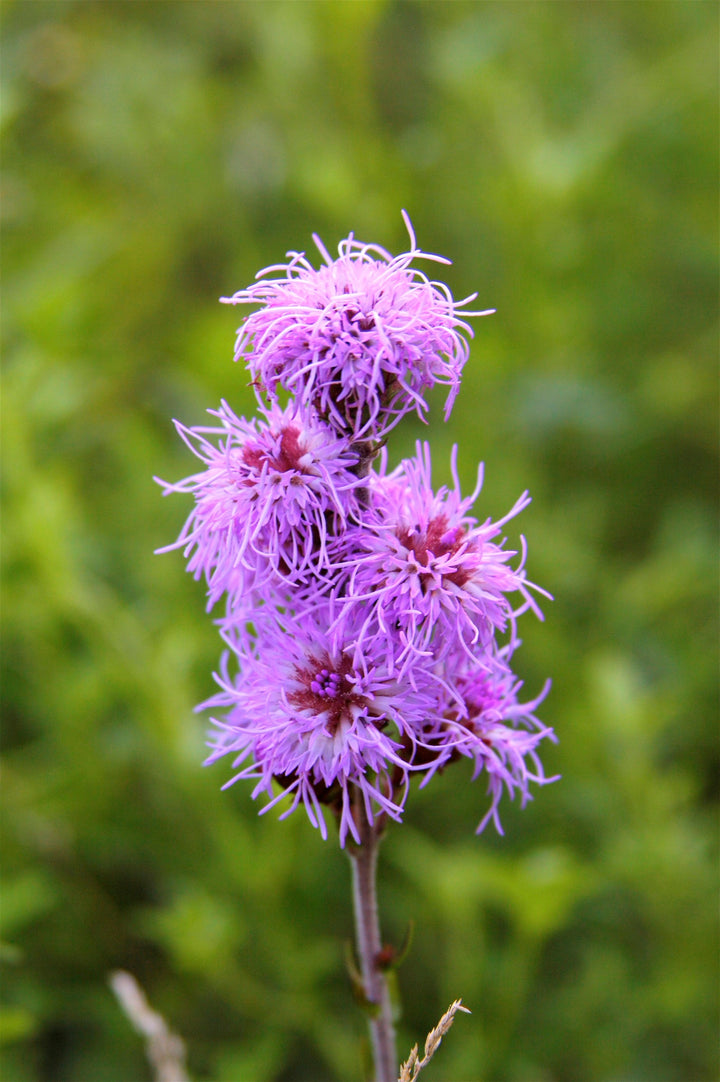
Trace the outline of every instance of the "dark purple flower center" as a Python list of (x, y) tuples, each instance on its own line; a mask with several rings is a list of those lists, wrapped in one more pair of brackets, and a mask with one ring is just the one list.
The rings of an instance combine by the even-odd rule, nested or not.
[(331, 672), (326, 668), (322, 668), (311, 682), (310, 688), (313, 693), (321, 697), (336, 698), (340, 692), (340, 686), (342, 682), (342, 677), (336, 672)]
[(300, 443), (301, 429), (294, 425), (289, 425), (282, 430), (280, 437), (279, 445), (274, 454), (266, 448), (251, 442), (246, 443), (243, 449), (242, 456), (243, 462), (252, 469), (260, 470), (266, 461), (271, 469), (279, 473), (293, 471), (302, 472), (302, 468), (299, 464), (299, 460), (306, 453)]
[(343, 721), (352, 721), (357, 708), (366, 711), (369, 704), (367, 697), (357, 692), (350, 660), (344, 657), (336, 665), (327, 656), (321, 659), (312, 658), (307, 668), (296, 668), (296, 674), (300, 687), (288, 695), (288, 702), (296, 708), (325, 717), (327, 730), (331, 736), (335, 734)]
[(375, 319), (370, 315), (365, 314), (358, 310), (351, 307), (345, 309), (343, 313), (343, 329), (350, 332), (355, 335), (372, 331), (375, 329)]
[[(418, 529), (401, 529), (396, 532), (399, 541), (408, 551), (412, 551), (418, 564), (424, 568), (428, 568), (433, 559), (455, 553), (460, 549), (465, 533), (464, 527), (459, 526), (448, 528), (448, 516), (440, 515), (430, 521), (425, 532)], [(443, 577), (456, 585), (461, 586), (469, 579), (471, 573), (461, 567)]]

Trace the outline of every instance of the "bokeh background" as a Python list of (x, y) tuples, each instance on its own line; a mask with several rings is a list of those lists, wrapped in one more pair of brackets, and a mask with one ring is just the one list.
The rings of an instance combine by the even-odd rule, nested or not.
[(238, 311), (216, 303), (291, 249), (311, 250), (314, 230), (332, 247), (350, 232), (399, 252), (408, 246), (400, 208), (410, 211), (421, 246), (454, 259), (445, 276), (457, 297), (473, 292), (498, 314), (479, 321), (462, 391), (447, 426), (436, 397), (429, 429), (408, 420), (390, 440), (395, 461), (426, 434), (433, 444), (437, 484), (449, 480), (449, 448), (459, 442), (462, 483), (470, 489), (479, 459), (487, 464), (478, 517), (502, 515), (526, 486), (535, 500), (509, 533), (528, 537), (530, 576), (555, 594), (544, 624), (525, 616), (519, 665), (529, 695), (554, 678), (542, 715), (561, 737), (545, 754), (546, 770), (564, 775), (524, 809), (504, 806), (505, 837), (473, 834), (486, 805), (484, 786), (459, 765), (410, 799), (405, 825), (391, 829), (382, 851), (380, 888), (386, 937), (398, 943), (414, 920), (415, 942), (399, 975), (404, 1004), (398, 1047), (405, 1054), (458, 995), (469, 1005), (423, 1077), (440, 1082), (715, 1082), (717, 1078), (717, 788), (716, 607), (717, 3), (673, 2), (13, 2), (2, 3), (4, 163), (4, 877), (2, 919), (4, 1082), (140, 1082), (151, 1078), (141, 1044), (107, 987), (110, 970), (129, 969), (187, 1044), (196, 1082), (362, 1082), (365, 1027), (343, 966), (343, 944), (352, 934), (347, 858), (298, 815), (283, 823), (258, 815), (247, 784), (221, 794), (224, 766), (203, 770), (204, 724), (192, 707), (211, 693), (220, 640), (179, 554), (152, 555), (176, 535), (190, 507), (180, 496), (163, 500), (151, 475), (177, 480), (195, 469), (170, 420), (196, 424), (225, 396), (239, 413), (254, 411), (245, 373), (231, 362)]

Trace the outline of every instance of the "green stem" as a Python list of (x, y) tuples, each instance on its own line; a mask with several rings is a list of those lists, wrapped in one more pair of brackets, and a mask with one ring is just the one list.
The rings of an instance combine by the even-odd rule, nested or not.
[(395, 1047), (395, 1036), (391, 1002), (387, 979), (383, 970), (378, 964), (382, 943), (380, 933), (376, 889), (376, 869), (381, 830), (368, 822), (364, 807), (359, 806), (357, 820), (362, 844), (349, 846), (353, 875), (353, 890), (357, 953), (363, 980), (365, 997), (370, 1005), (369, 1022), (375, 1070), (374, 1082), (397, 1082), (398, 1071)]

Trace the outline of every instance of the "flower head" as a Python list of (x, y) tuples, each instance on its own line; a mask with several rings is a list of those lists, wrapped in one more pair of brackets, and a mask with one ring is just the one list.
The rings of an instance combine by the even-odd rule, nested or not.
[(510, 646), (495, 655), (486, 654), (482, 668), (466, 667), (455, 676), (453, 701), (446, 707), (443, 719), (439, 724), (429, 721), (424, 727), (422, 735), (424, 755), (430, 762), (421, 785), (425, 785), (436, 771), (462, 756), (474, 760), (473, 779), (486, 775), (491, 804), (476, 830), (479, 834), (492, 819), (498, 832), (503, 833), (498, 812), (498, 806), (504, 789), (512, 797), (519, 791), (523, 807), (532, 798), (528, 783), (543, 784), (555, 781), (557, 777), (546, 777), (536, 749), (543, 739), (557, 740), (553, 730), (543, 725), (533, 712), (549, 691), (549, 681), (534, 700), (523, 704), (517, 700), (522, 685), (509, 668)]
[[(263, 622), (252, 644), (245, 635), (227, 639), (240, 664), (236, 677), (229, 676), (226, 656), (222, 674), (218, 678), (222, 691), (206, 705), (231, 708), (224, 720), (213, 719), (218, 728), (207, 763), (230, 754), (238, 771), (228, 785), (243, 777), (258, 780), (253, 796), (265, 793), (270, 799), (267, 809), (289, 794), (292, 803), (285, 816), (302, 803), (312, 823), (326, 836), (321, 804), (331, 805), (339, 820), (341, 845), (349, 832), (359, 841), (353, 813), (354, 801), (361, 800), (371, 821), (378, 810), (398, 820), (404, 804), (415, 739), (426, 717), (438, 715), (439, 701), (437, 685), (430, 681), (412, 686), (388, 670), (382, 648), (367, 638), (360, 649), (353, 617), (337, 619), (332, 605), (321, 604), (294, 617), (287, 614)], [(273, 793), (274, 781), (283, 788), (279, 796)]]
[[(468, 513), (483, 483), (481, 470), (475, 492), (463, 499), (456, 471), (456, 447), (451, 458), (454, 487), (432, 491), (430, 446), (418, 444), (416, 456), (401, 463), (390, 475), (385, 472), (385, 459), (369, 479), (370, 505), (361, 525), (350, 529), (344, 545), (352, 554), (350, 580), (345, 592), (348, 599), (367, 601), (368, 625), (377, 622), (397, 663), (415, 664), (418, 655), (431, 654), (437, 658), (464, 652), (470, 659), (483, 653), (495, 634), (505, 630), (523, 608), (535, 607), (524, 572), (524, 552), (516, 568), (510, 562), (517, 552), (503, 548), (502, 527), (531, 502), (526, 492), (502, 520), (479, 522)], [(521, 605), (514, 608), (509, 595), (520, 595)]]
[(248, 592), (270, 582), (279, 585), (297, 584), (330, 566), (330, 549), (356, 505), (355, 493), (361, 482), (353, 471), (359, 457), (308, 409), (293, 403), (283, 410), (276, 405), (264, 410), (264, 420), (241, 420), (224, 401), (218, 411), (210, 411), (220, 422), (219, 426), (188, 428), (176, 422), (181, 437), (207, 468), (175, 484), (163, 482), (165, 492), (189, 492), (195, 496), (195, 505), (177, 541), (167, 549), (184, 548), (189, 571), (207, 580), (211, 605), (226, 591), (232, 599), (248, 601)]
[(261, 271), (255, 284), (223, 300), (231, 304), (256, 303), (262, 306), (246, 318), (238, 333), (235, 358), (245, 360), (259, 388), (275, 397), (279, 386), (313, 406), (332, 427), (355, 438), (380, 438), (405, 414), (413, 409), (422, 417), (427, 409), (422, 393), (437, 382), (450, 387), (446, 409), (447, 417), (459, 387), (460, 373), (469, 353), (466, 337), (473, 333), (457, 312), (474, 297), (456, 303), (445, 285), (431, 281), (411, 263), (419, 258), (448, 262), (417, 250), (408, 217), (404, 216), (411, 240), (410, 252), (394, 257), (380, 247), (356, 241), (352, 234), (339, 245), (339, 257), (333, 261), (317, 236), (313, 238), (326, 263), (316, 270), (302, 253), (288, 253), (289, 263)]

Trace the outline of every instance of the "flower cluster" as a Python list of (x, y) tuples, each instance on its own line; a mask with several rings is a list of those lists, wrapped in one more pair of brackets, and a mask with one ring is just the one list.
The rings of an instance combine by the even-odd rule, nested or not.
[(432, 489), (430, 446), (418, 443), (415, 455), (389, 471), (384, 444), (388, 432), (407, 412), (427, 413), (423, 393), (438, 382), (449, 386), (447, 413), (457, 392), (471, 334), (466, 304), (412, 265), (416, 259), (445, 260), (419, 252), (407, 217), (411, 251), (395, 258), (381, 248), (346, 238), (335, 261), (315, 237), (325, 264), (316, 270), (302, 253), (290, 253), (288, 264), (269, 268), (229, 302), (260, 305), (246, 317), (237, 335), (236, 358), (245, 360), (253, 378), (261, 416), (239, 419), (223, 401), (212, 426), (177, 429), (204, 469), (163, 490), (192, 494), (195, 505), (173, 548), (183, 548), (190, 572), (206, 581), (210, 606), (224, 598), (224, 614), (218, 621), (226, 649), (216, 680), (221, 690), (203, 706), (225, 711), (215, 718), (208, 763), (231, 755), (234, 773), (228, 785), (242, 778), (255, 780), (253, 796), (266, 795), (268, 808), (284, 800), (286, 815), (302, 804), (311, 822), (326, 836), (325, 806), (337, 817), (341, 844), (350, 836), (358, 842), (358, 811), (400, 819), (413, 776), (422, 784), (463, 756), (486, 778), (491, 804), (478, 829), (491, 819), (502, 833), (497, 808), (503, 791), (530, 800), (529, 783), (547, 783), (536, 748), (551, 732), (533, 714), (545, 693), (524, 704), (510, 663), (518, 644), (516, 618), (528, 608), (540, 615), (525, 570), (525, 553), (506, 548), (502, 527), (530, 503), (525, 492), (503, 519), (479, 521), (470, 514), (482, 486), (482, 468), (472, 495), (462, 497), (453, 450), (451, 488)]

